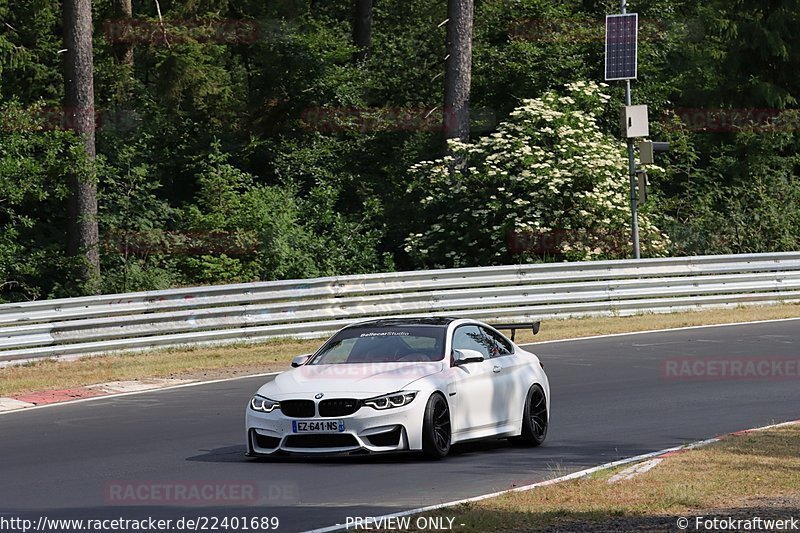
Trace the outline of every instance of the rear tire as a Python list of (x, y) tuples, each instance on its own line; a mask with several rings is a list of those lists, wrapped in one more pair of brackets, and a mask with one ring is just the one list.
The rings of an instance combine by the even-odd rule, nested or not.
[(422, 440), (423, 454), (430, 458), (437, 459), (442, 458), (449, 454), (452, 433), (449, 407), (445, 398), (440, 393), (435, 393), (429, 399), (424, 413)]
[(527, 396), (523, 413), (522, 430), (521, 435), (510, 439), (513, 442), (522, 445), (533, 447), (541, 445), (546, 438), (549, 418), (548, 415), (546, 398), (542, 387), (535, 383), (530, 389)]

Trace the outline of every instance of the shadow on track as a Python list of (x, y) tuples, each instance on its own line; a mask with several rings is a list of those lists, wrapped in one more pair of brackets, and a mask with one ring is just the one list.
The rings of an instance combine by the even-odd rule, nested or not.
[[(306, 463), (310, 462), (319, 463), (341, 464), (345, 463), (354, 464), (366, 463), (375, 464), (427, 463), (432, 461), (419, 453), (407, 452), (388, 454), (365, 454), (330, 456), (298, 455), (280, 455), (254, 458), (245, 456), (246, 447), (242, 445), (232, 445), (206, 450), (199, 450), (203, 453), (185, 458), (188, 461), (219, 463), (234, 463), (253, 462)], [(513, 446), (505, 440), (486, 440), (454, 445), (450, 453), (450, 458), (460, 457), (478, 453), (482, 454), (498, 450), (519, 449)]]

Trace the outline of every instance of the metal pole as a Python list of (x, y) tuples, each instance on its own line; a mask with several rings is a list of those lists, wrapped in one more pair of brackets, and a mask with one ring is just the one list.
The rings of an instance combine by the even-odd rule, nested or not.
[[(640, 259), (639, 226), (638, 221), (637, 185), (636, 172), (636, 167), (634, 147), (634, 143), (633, 139), (628, 139), (627, 142), (628, 147), (629, 167), (630, 195), (632, 214), (632, 227), (633, 253), (635, 259)], [(626, 105), (630, 106), (632, 102), (631, 93), (631, 83), (628, 79), (626, 83)]]
[[(635, 259), (640, 259), (639, 227), (638, 218), (637, 185), (635, 156), (633, 139), (627, 139), (629, 162), (630, 195), (632, 214), (632, 229), (633, 253)], [(626, 84), (626, 106), (632, 106), (631, 81), (627, 79)], [(621, 0), (621, 10), (622, 14), (627, 14), (627, 0)]]

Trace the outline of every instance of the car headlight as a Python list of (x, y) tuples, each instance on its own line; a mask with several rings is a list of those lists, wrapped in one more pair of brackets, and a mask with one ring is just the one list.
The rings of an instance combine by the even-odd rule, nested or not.
[(402, 391), (373, 398), (362, 400), (362, 404), (378, 410), (382, 410), (401, 407), (407, 405), (415, 399), (418, 391)]
[(279, 402), (275, 401), (259, 395), (255, 395), (250, 402), (250, 408), (253, 410), (258, 412), (269, 413), (273, 411), (280, 406)]

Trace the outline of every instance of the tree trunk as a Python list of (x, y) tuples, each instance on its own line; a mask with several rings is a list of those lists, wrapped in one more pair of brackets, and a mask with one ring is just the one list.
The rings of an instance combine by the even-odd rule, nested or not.
[[(92, 168), (95, 157), (95, 117), (93, 79), (92, 20), (91, 0), (64, 0), (63, 7), (64, 44), (66, 50), (64, 70), (65, 92), (64, 111), (68, 127), (81, 136)], [(99, 253), (99, 235), (97, 215), (97, 190), (95, 173), (91, 171), (88, 175), (73, 177), (70, 182), (71, 194), (68, 209), (68, 255), (85, 258), (80, 273), (82, 280), (91, 286), (96, 284), (100, 276)]]
[(372, 24), (373, 0), (355, 0), (355, 5), (353, 21), (353, 41), (358, 50), (354, 55), (355, 61), (362, 61), (366, 59), (370, 56), (372, 43)]
[(113, 0), (113, 6), (115, 22), (119, 27), (112, 34), (118, 37), (118, 42), (114, 43), (114, 53), (117, 60), (120, 64), (132, 67), (134, 63), (133, 33), (132, 22), (132, 0)]
[(465, 141), (469, 140), (470, 126), (470, 110), (469, 105), (470, 95), (472, 60), (472, 43), (474, 8), (474, 0), (448, 0), (447, 53), (445, 84), (444, 118), (445, 138)]

